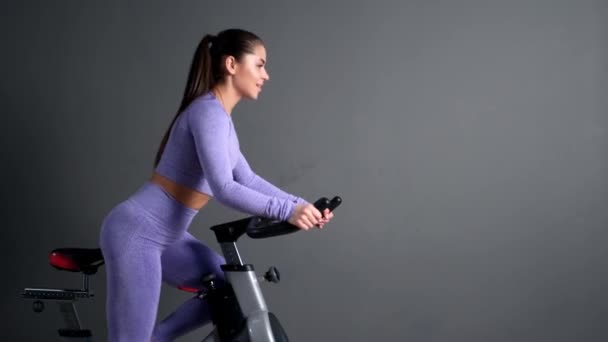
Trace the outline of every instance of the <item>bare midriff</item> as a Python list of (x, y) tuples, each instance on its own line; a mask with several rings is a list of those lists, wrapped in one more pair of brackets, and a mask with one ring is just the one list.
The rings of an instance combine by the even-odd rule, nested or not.
[(207, 194), (197, 191), (183, 185), (177, 183), (155, 172), (154, 172), (150, 180), (151, 181), (159, 185), (179, 202), (184, 205), (195, 210), (199, 210), (207, 204), (212, 197)]

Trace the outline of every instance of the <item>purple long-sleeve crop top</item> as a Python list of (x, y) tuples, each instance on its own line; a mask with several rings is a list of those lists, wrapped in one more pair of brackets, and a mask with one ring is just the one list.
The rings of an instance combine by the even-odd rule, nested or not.
[(285, 192), (270, 183), (254, 173), (240, 150), (238, 138), (232, 120), (211, 91), (198, 97), (179, 115), (172, 128), (161, 158), (155, 171), (177, 183), (214, 197), (222, 204), (245, 213), (287, 221), (298, 203), (308, 203), (303, 199)]

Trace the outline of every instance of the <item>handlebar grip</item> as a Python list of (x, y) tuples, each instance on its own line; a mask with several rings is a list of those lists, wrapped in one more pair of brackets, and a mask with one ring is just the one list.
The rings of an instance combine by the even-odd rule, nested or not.
[(342, 202), (342, 201), (341, 197), (337, 196), (335, 196), (329, 203), (328, 207), (327, 207), (330, 211), (334, 211)]
[(330, 206), (330, 200), (325, 197), (322, 197), (312, 204), (321, 212)]
[[(251, 238), (257, 239), (278, 236), (296, 232), (301, 229), (296, 226), (291, 224), (286, 221), (279, 221), (266, 218), (261, 218), (257, 217), (252, 219), (248, 228), (247, 229), (247, 235)], [(325, 197), (322, 197), (313, 203), (314, 206), (321, 212), (332, 205), (331, 201)]]

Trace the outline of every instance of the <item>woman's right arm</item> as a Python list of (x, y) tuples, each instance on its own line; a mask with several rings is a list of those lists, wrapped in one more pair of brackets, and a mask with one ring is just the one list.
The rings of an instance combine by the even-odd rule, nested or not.
[(253, 171), (243, 154), (239, 150), (239, 159), (233, 171), (234, 179), (241, 184), (245, 186), (270, 196), (273, 196), (281, 198), (286, 198), (298, 204), (309, 204), (309, 202), (302, 198), (284, 191), (278, 187), (263, 178)]
[(198, 157), (205, 176), (208, 181), (214, 196), (219, 202), (234, 209), (253, 215), (262, 216), (280, 220), (288, 220), (294, 212), (296, 204), (289, 200), (263, 194), (238, 183), (233, 178), (228, 152), (230, 123), (226, 114), (215, 112), (211, 110), (200, 110), (192, 113), (188, 116)]

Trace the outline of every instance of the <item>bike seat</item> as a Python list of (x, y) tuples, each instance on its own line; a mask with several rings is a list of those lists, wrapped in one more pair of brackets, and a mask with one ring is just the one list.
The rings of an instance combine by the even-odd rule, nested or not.
[(99, 266), (103, 265), (104, 262), (103, 255), (100, 248), (60, 248), (52, 251), (49, 256), (49, 262), (56, 269), (74, 272), (82, 272), (86, 274), (95, 274)]

